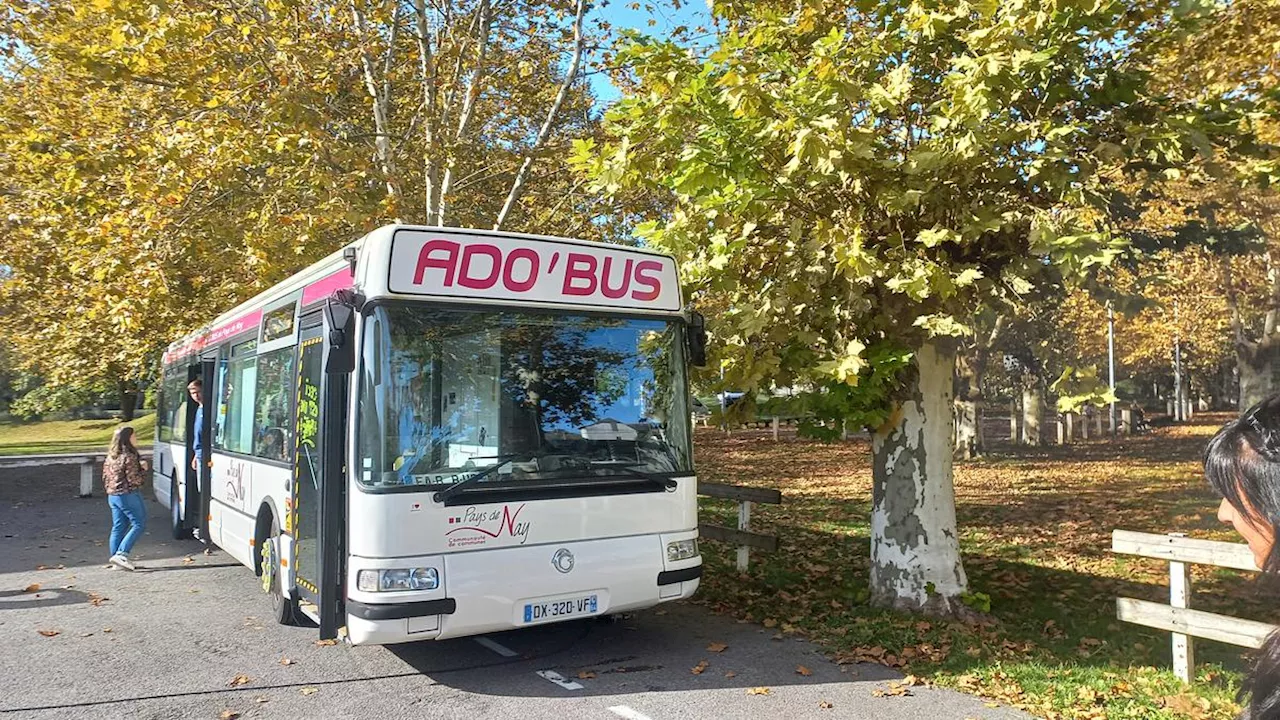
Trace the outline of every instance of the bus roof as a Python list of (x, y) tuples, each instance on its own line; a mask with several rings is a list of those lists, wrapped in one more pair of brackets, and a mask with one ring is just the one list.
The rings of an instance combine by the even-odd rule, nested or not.
[[(674, 258), (644, 249), (589, 241), (494, 231), (395, 224), (382, 227), (218, 316), (212, 322), (170, 345), (163, 358), (166, 364), (254, 328), (274, 305), (295, 305), (296, 311), (325, 299), (336, 289), (354, 286), (369, 299), (394, 298), (483, 305), (556, 307), (568, 310), (681, 315), (683, 307)], [(356, 259), (353, 277), (351, 263), (343, 256), (353, 248)]]

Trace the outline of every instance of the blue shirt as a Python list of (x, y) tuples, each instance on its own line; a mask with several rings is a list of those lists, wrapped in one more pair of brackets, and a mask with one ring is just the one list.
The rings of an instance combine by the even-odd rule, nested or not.
[(198, 405), (195, 416), (194, 433), (194, 450), (197, 457), (202, 461), (205, 459), (202, 442), (203, 410), (203, 405)]

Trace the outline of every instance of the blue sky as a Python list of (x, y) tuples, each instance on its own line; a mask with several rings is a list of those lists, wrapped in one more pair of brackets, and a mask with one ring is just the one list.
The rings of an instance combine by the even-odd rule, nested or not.
[[(608, 7), (594, 11), (594, 17), (609, 21), (616, 31), (627, 28), (658, 37), (666, 37), (674, 28), (683, 25), (692, 30), (699, 26), (711, 27), (711, 16), (705, 0), (690, 0), (678, 10), (674, 9), (668, 0), (639, 0), (639, 9), (632, 9), (631, 5), (638, 0), (610, 0)], [(609, 103), (618, 98), (619, 94), (606, 75), (599, 73), (589, 76), (592, 88), (603, 103)], [(650, 25), (650, 19), (655, 23)]]

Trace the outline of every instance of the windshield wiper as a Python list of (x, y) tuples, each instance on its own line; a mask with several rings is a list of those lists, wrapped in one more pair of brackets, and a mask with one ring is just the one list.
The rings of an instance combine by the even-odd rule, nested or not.
[(637, 465), (631, 464), (611, 464), (606, 467), (600, 468), (592, 468), (598, 471), (602, 471), (616, 468), (634, 477), (646, 480), (659, 485), (666, 490), (672, 490), (678, 487), (677, 481), (668, 477), (663, 477), (640, 470)]
[[(492, 465), (474, 474), (455, 482), (444, 489), (436, 492), (432, 497), (435, 502), (442, 503), (459, 492), (463, 488), (468, 485), (479, 481), (493, 474), (503, 466), (521, 456), (513, 453), (492, 457), (496, 462)], [(489, 458), (476, 458), (480, 459), (491, 459)]]

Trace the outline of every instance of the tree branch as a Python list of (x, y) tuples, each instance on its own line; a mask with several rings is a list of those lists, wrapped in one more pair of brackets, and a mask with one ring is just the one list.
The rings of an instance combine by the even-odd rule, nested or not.
[[(357, 0), (351, 0), (350, 4), (360, 47), (361, 63), (366, 89), (371, 99), (376, 133), (375, 144), (376, 153), (385, 181), (389, 199), (394, 200), (399, 199), (400, 193), (397, 172), (392, 154), (389, 136), (389, 109), (391, 90), (389, 77), (384, 77), (381, 89), (375, 74), (375, 66), (367, 44), (370, 40), (365, 15)], [(393, 10), (392, 23), (391, 42), (388, 46), (384, 67), (389, 67), (394, 48), (394, 41), (398, 24), (397, 14)]]
[[(476, 64), (467, 87), (454, 139), (455, 143), (461, 141), (465, 136), (473, 115), (476, 100), (480, 92), (480, 88), (487, 73), (486, 61), (489, 37), (493, 20), (491, 11), (490, 0), (482, 0), (478, 12), (479, 33)], [(451, 154), (447, 163), (441, 184), (435, 225), (445, 225), (447, 206), (447, 195), (449, 191), (456, 158)], [(459, 54), (459, 65), (462, 60)]]
[(574, 40), (574, 51), (567, 74), (536, 138), (531, 147), (526, 151), (524, 159), (514, 179), (504, 204), (495, 221), (493, 229), (499, 231), (521, 195), (527, 174), (534, 161), (534, 154), (545, 144), (555, 120), (572, 85), (576, 79), (583, 51), (584, 39), (582, 27), (587, 4), (585, 0), (577, 0), (575, 17), (573, 26)]

